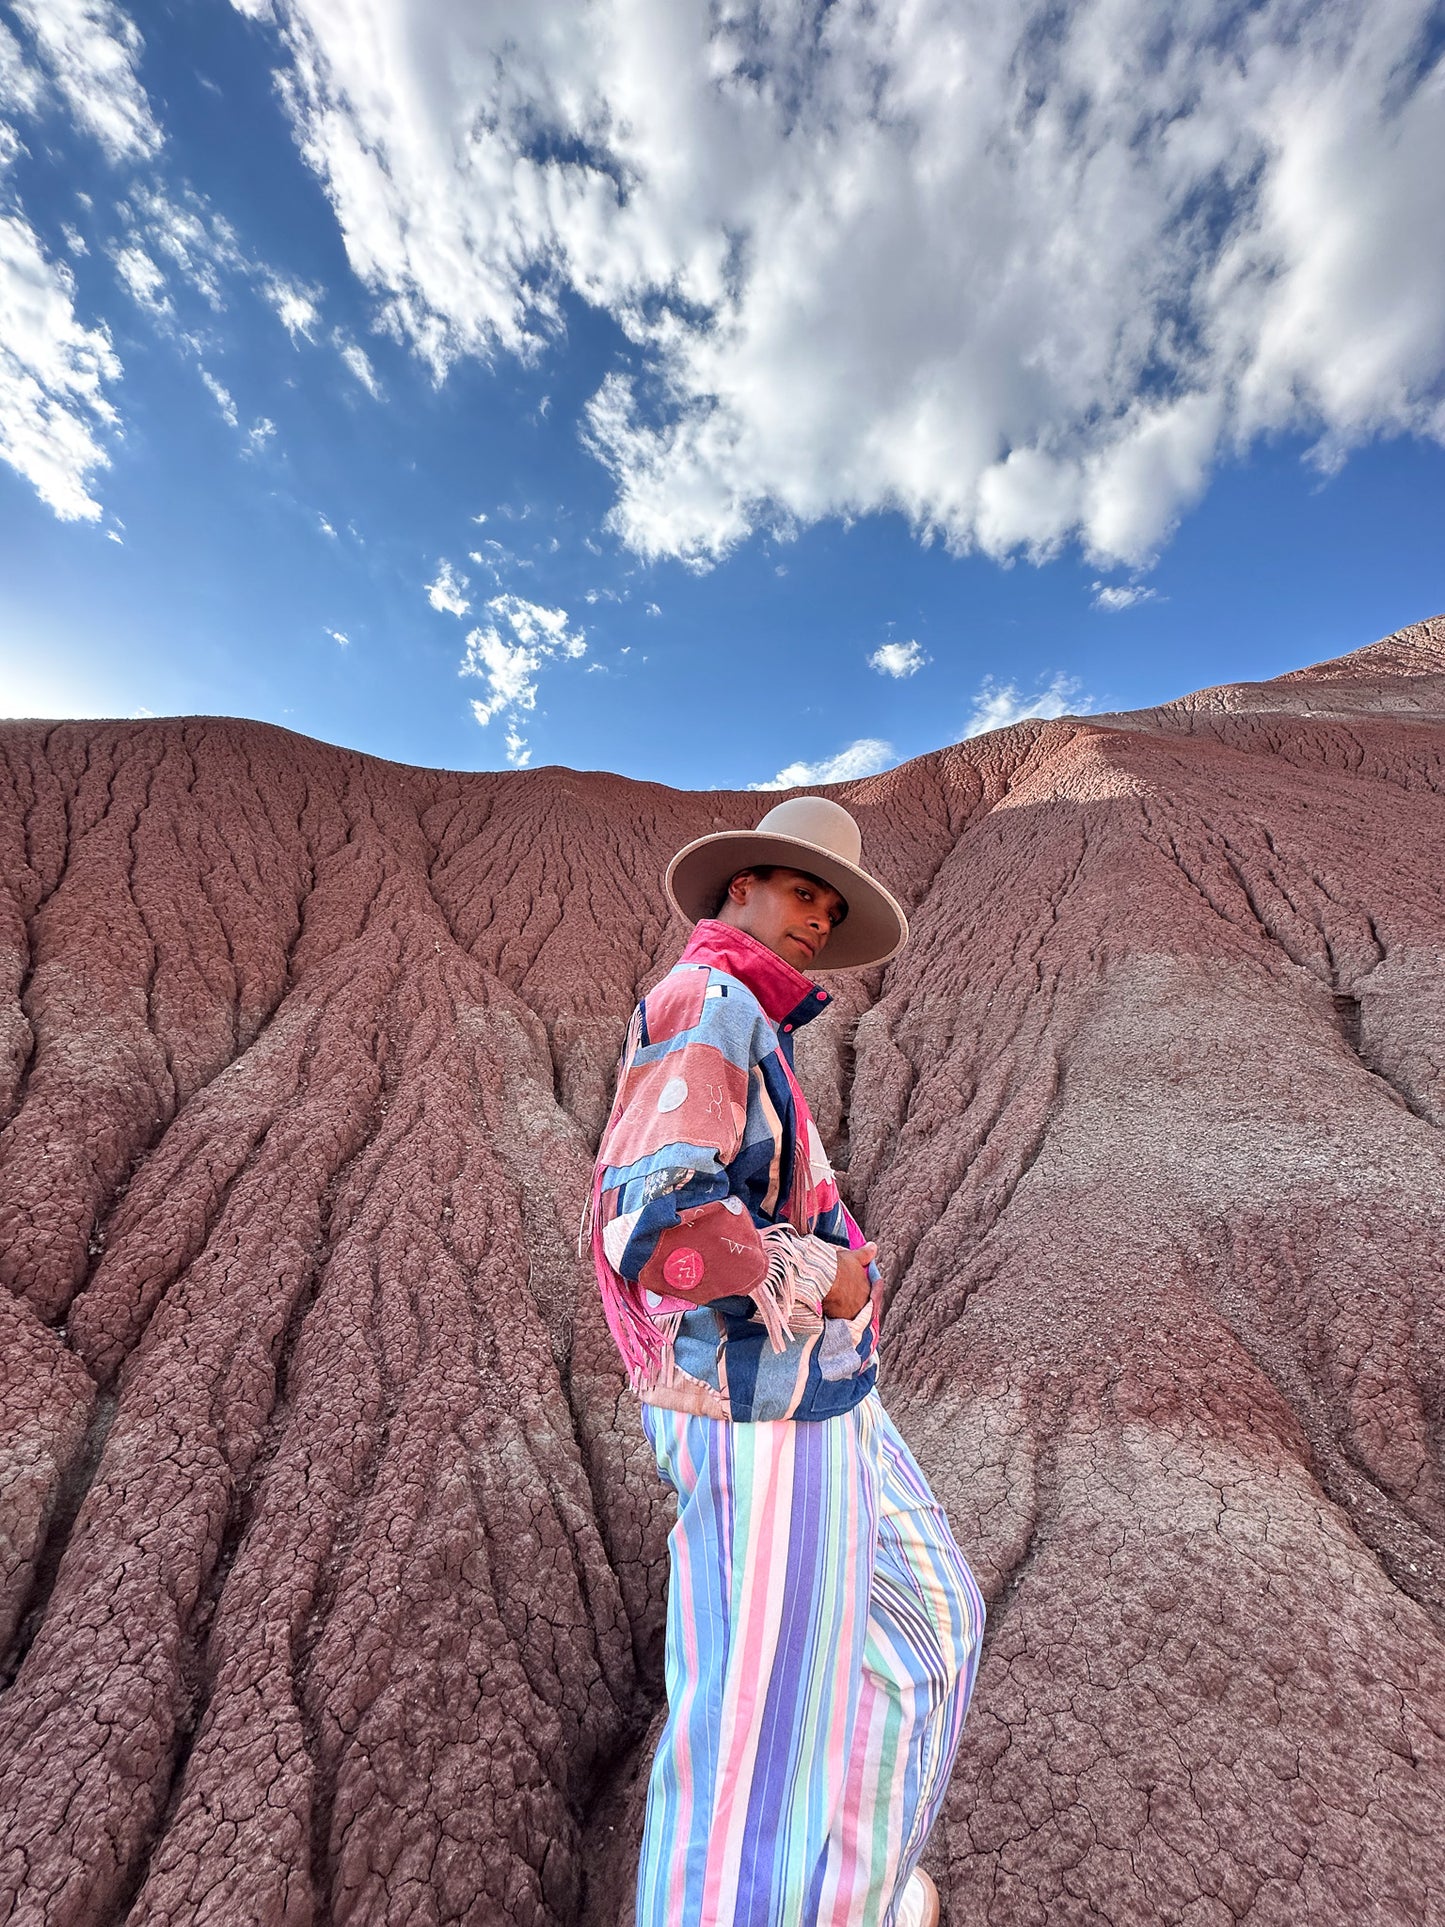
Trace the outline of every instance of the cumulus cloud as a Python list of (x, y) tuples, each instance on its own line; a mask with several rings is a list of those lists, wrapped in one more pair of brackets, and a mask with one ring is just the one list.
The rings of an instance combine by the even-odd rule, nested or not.
[(141, 161), (156, 155), (163, 138), (136, 72), (144, 43), (131, 20), (110, 0), (11, 0), (13, 14), (28, 32), (54, 84), (78, 124), (92, 134), (111, 161)]
[(1030, 697), (1022, 695), (1014, 682), (1000, 683), (990, 676), (984, 678), (975, 698), (974, 707), (963, 733), (966, 739), (1028, 719), (1088, 714), (1095, 708), (1094, 699), (1084, 694), (1079, 679), (1060, 672)]
[(1157, 600), (1157, 592), (1151, 588), (1139, 585), (1107, 585), (1097, 580), (1092, 583), (1093, 596), (1092, 607), (1105, 612), (1119, 612), (1142, 603)]
[(98, 520), (102, 509), (90, 490), (90, 477), (110, 460), (100, 434), (116, 426), (116, 412), (105, 391), (122, 373), (105, 327), (86, 328), (76, 314), (74, 280), (67, 265), (47, 257), (33, 228), (16, 213), (0, 212), (0, 457), (18, 472), (61, 519)]
[(471, 605), (464, 592), (469, 585), (469, 579), (454, 569), (449, 562), (442, 560), (439, 565), (437, 576), (426, 588), (427, 599), (434, 610), (463, 619), (470, 611)]
[(615, 476), (614, 530), (639, 553), (706, 565), (755, 530), (889, 509), (955, 548), (1045, 556), (1072, 540), (1102, 560), (1136, 562), (1158, 549), (1224, 453), (1283, 427), (1311, 435), (1326, 462), (1376, 434), (1445, 435), (1445, 197), (1437, 191), (1445, 106), (1431, 0), (1390, 0), (1373, 8), (1271, 0), (1236, 9), (1141, 0), (933, 0), (681, 5), (678, 0), (536, 0), (524, 11), (489, 0), (271, 0), (288, 102), (303, 152), (329, 193), (353, 269), (376, 296), (381, 322), (441, 373), (458, 355), (537, 357), (559, 332), (568, 298), (612, 315), (638, 351), (631, 371), (611, 373), (586, 412), (589, 443)]
[(899, 680), (912, 676), (930, 660), (924, 653), (916, 640), (885, 643), (867, 657), (868, 665), (877, 672)]
[(874, 774), (889, 767), (897, 760), (892, 745), (879, 739), (864, 738), (856, 740), (833, 756), (815, 763), (797, 761), (780, 770), (773, 779), (747, 785), (750, 791), (768, 791), (840, 783)]
[(483, 680), (487, 694), (471, 703), (474, 719), (484, 727), (501, 714), (507, 718), (506, 751), (507, 761), (520, 768), (529, 761), (531, 752), (521, 732), (521, 715), (535, 709), (539, 676), (544, 666), (555, 659), (579, 659), (586, 651), (585, 631), (570, 628), (566, 610), (546, 608), (509, 593), (491, 598), (485, 607), (492, 621), (469, 632), (459, 674)]

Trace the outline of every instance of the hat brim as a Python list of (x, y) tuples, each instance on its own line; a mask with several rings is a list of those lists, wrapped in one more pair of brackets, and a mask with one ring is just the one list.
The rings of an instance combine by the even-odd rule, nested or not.
[(675, 854), (664, 877), (664, 889), (676, 909), (692, 923), (711, 916), (724, 887), (741, 870), (766, 864), (793, 869), (816, 877), (838, 891), (849, 907), (845, 920), (833, 930), (815, 969), (824, 970), (862, 967), (887, 961), (901, 949), (909, 936), (906, 916), (894, 897), (864, 871), (820, 846), (800, 839), (751, 831), (723, 831), (697, 839)]

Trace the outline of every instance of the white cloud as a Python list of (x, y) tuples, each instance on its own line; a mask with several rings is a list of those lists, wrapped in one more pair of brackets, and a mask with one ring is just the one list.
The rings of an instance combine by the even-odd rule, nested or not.
[(346, 633), (334, 628), (328, 628), (324, 631), (337, 645), (344, 648), (349, 646), (350, 638)]
[(72, 224), (62, 222), (61, 231), (70, 252), (78, 257), (87, 256), (89, 249), (86, 240)]
[(134, 218), (131, 242), (165, 258), (179, 277), (218, 312), (224, 307), (223, 275), (263, 275), (266, 271), (247, 259), (230, 224), (189, 187), (182, 187), (176, 199), (155, 185), (137, 186), (132, 195)]
[(897, 760), (892, 745), (879, 739), (864, 738), (855, 741), (832, 757), (813, 764), (797, 761), (780, 770), (772, 780), (748, 784), (749, 791), (766, 791), (840, 783), (874, 774), (889, 767)]
[(135, 70), (144, 44), (134, 25), (111, 0), (12, 0), (12, 11), (31, 36), (40, 55), (77, 123), (97, 140), (113, 162), (146, 160), (158, 153), (163, 139)]
[(268, 418), (260, 417), (248, 432), (247, 443), (244, 453), (254, 455), (261, 453), (276, 434), (276, 424)]
[(0, 457), (18, 472), (61, 519), (98, 520), (102, 508), (90, 491), (90, 476), (110, 460), (99, 436), (116, 425), (117, 416), (104, 387), (120, 379), (121, 367), (105, 327), (86, 328), (75, 313), (75, 285), (68, 266), (47, 258), (35, 232), (19, 214), (0, 212)]
[(492, 622), (469, 632), (459, 674), (478, 677), (486, 684), (487, 694), (470, 705), (476, 722), (484, 726), (499, 714), (507, 717), (506, 751), (509, 762), (522, 767), (532, 754), (520, 732), (520, 715), (535, 710), (539, 676), (544, 666), (555, 659), (579, 659), (586, 651), (585, 632), (571, 629), (566, 610), (548, 608), (508, 593), (492, 598), (486, 606)]
[(614, 529), (635, 551), (706, 565), (754, 531), (888, 509), (956, 548), (1045, 556), (1072, 539), (1107, 561), (1145, 559), (1203, 490), (1218, 457), (1282, 427), (1316, 437), (1325, 460), (1376, 434), (1445, 434), (1445, 198), (1438, 190), (1445, 89), (1425, 61), (1433, 0), (1387, 0), (1373, 7), (1263, 0), (1245, 9), (1152, 0), (920, 0), (761, 7), (666, 0), (535, 0), (527, 9), (441, 0), (274, 0), (286, 96), (304, 153), (330, 196), (353, 269), (377, 299), (382, 323), (440, 372), (459, 355), (537, 357), (560, 331), (566, 301), (577, 298), (609, 313), (636, 345), (637, 367), (607, 377), (587, 413), (589, 441), (616, 477)]
[(659, 605), (654, 602), (648, 602), (645, 606), (644, 613), (650, 617), (660, 617), (662, 612)]
[(320, 532), (333, 539), (338, 539), (336, 529), (329, 521), (326, 516), (318, 511), (317, 518)]
[(867, 657), (868, 665), (877, 672), (898, 679), (912, 676), (930, 660), (924, 653), (916, 640), (883, 644)]
[(263, 270), (261, 274), (261, 291), (294, 341), (298, 335), (310, 341), (320, 320), (319, 297), (320, 292), (270, 270)]
[(20, 44), (11, 31), (0, 20), (0, 109), (23, 114), (33, 114), (39, 110), (44, 96), (44, 85), (41, 75), (25, 58)]
[(470, 611), (471, 605), (464, 592), (469, 585), (469, 579), (455, 570), (449, 562), (441, 560), (437, 576), (426, 588), (427, 599), (434, 610), (463, 619)]
[(975, 698), (974, 707), (963, 733), (965, 740), (1027, 719), (1089, 714), (1095, 706), (1093, 697), (1083, 694), (1079, 679), (1060, 672), (1031, 697), (1021, 695), (1015, 683), (999, 683), (992, 677), (985, 677)]
[(1139, 585), (1107, 585), (1097, 580), (1090, 585), (1093, 591), (1092, 607), (1105, 612), (1119, 612), (1142, 603), (1157, 600), (1157, 593), (1154, 589)]
[(137, 304), (155, 317), (170, 316), (173, 307), (165, 292), (165, 276), (142, 247), (131, 245), (116, 249), (112, 256), (119, 278)]
[(381, 389), (370, 359), (359, 345), (344, 338), (338, 332), (333, 339), (343, 362), (353, 376), (375, 400), (380, 397)]
[(201, 380), (216, 403), (228, 425), (234, 429), (239, 427), (238, 413), (233, 397), (220, 381), (203, 367), (199, 370)]

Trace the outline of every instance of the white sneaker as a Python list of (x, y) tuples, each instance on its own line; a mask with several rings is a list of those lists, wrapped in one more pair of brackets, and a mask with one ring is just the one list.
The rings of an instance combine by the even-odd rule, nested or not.
[(895, 1927), (938, 1927), (940, 1912), (939, 1896), (935, 1884), (929, 1875), (921, 1869), (915, 1869), (909, 1878), (895, 1913)]

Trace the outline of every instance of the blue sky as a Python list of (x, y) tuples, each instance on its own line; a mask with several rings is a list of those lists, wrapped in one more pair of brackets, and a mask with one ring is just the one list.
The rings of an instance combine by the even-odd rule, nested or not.
[(242, 714), (403, 761), (470, 769), (568, 763), (703, 788), (860, 775), (1022, 714), (1126, 708), (1328, 657), (1445, 607), (1445, 95), (1438, 14), (1425, 4), (1153, 7), (1133, 0), (1002, 10), (963, 0), (890, 8), (535, 1), (525, 12), (485, 0), (0, 0), (0, 714)]

